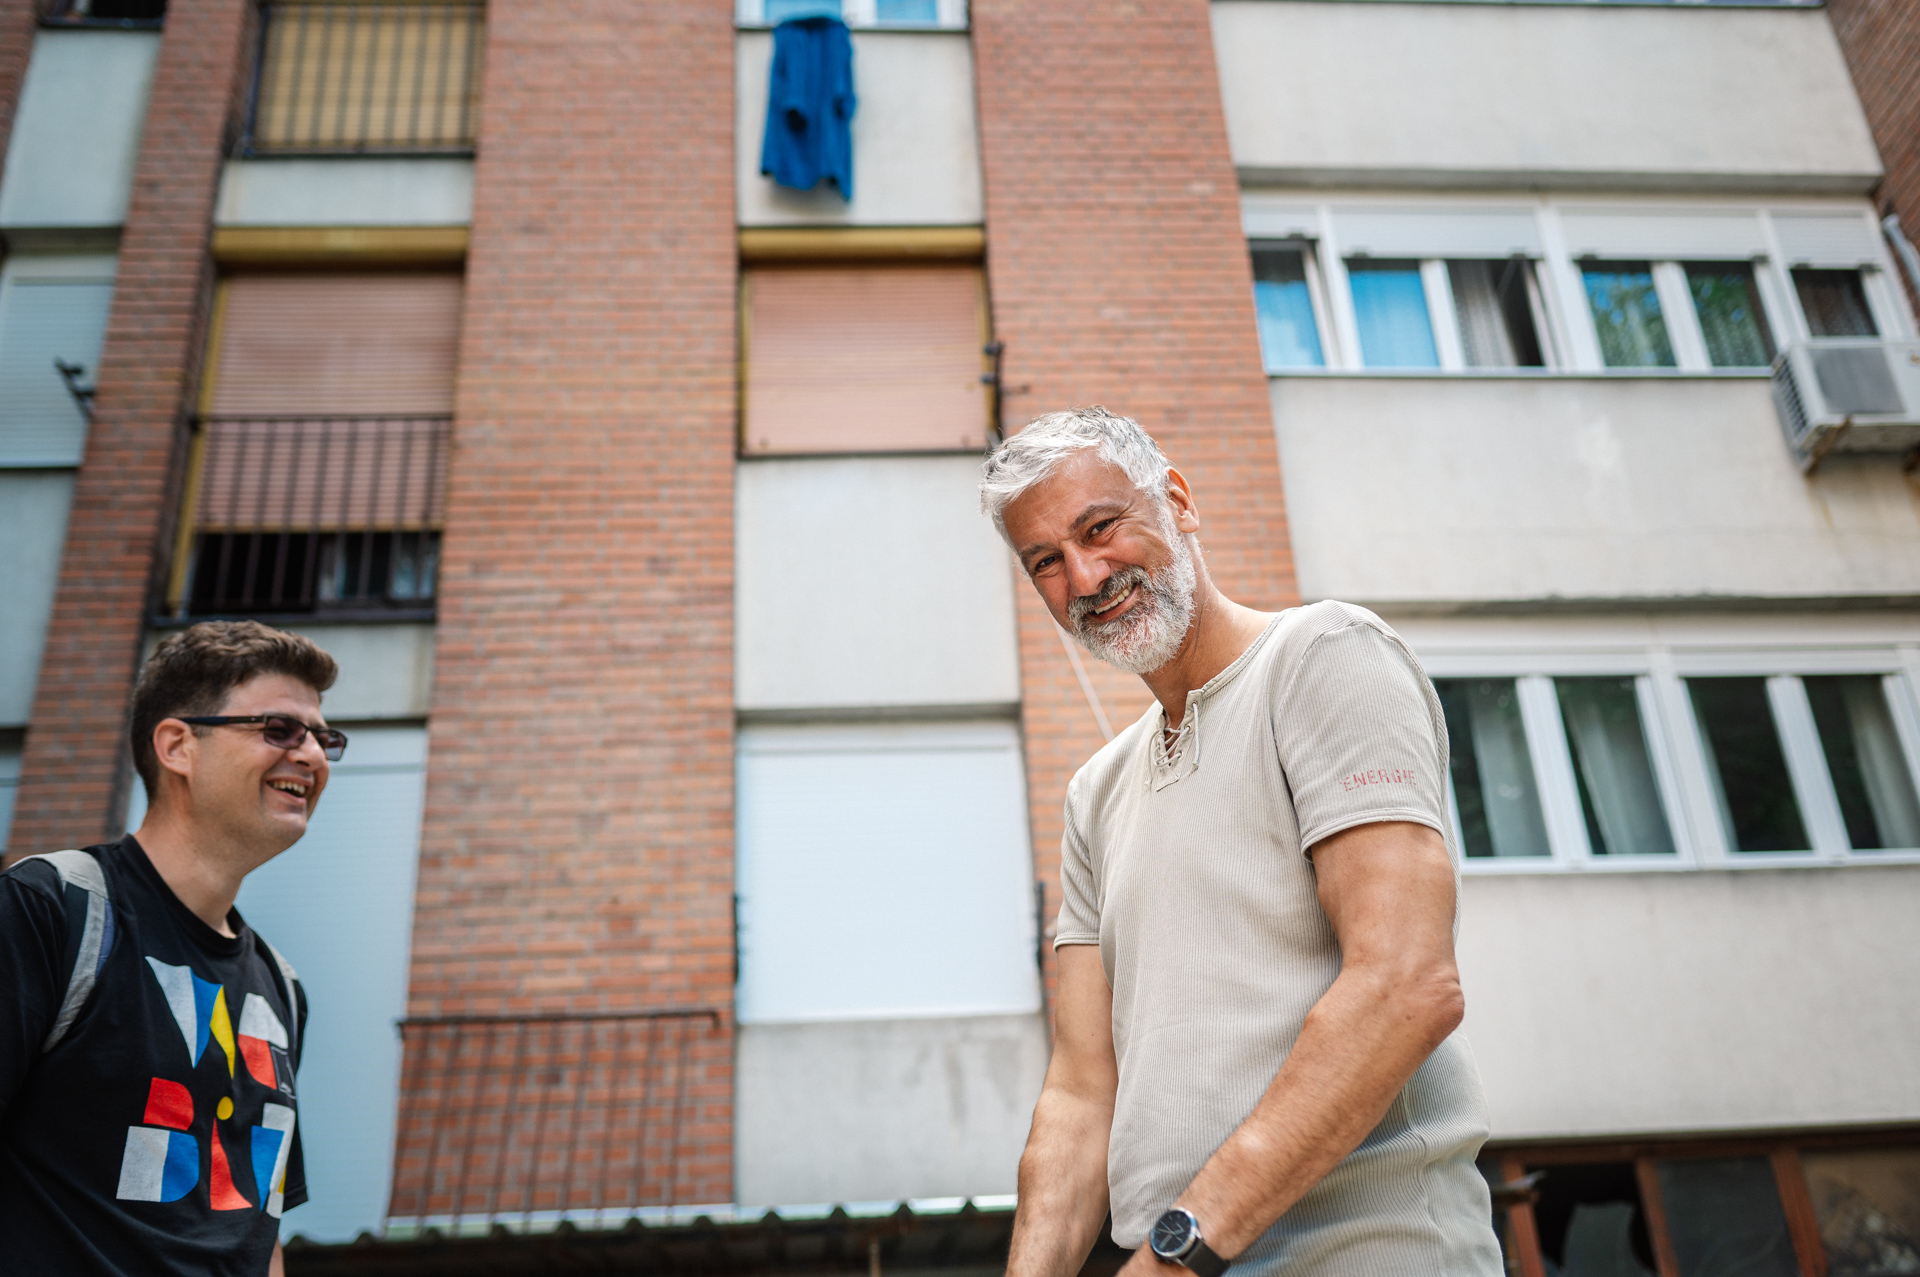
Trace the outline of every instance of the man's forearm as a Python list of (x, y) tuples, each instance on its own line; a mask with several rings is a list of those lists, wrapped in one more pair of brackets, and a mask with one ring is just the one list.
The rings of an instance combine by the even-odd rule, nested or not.
[(1457, 985), (1408, 989), (1377, 972), (1345, 970), (1312, 1011), (1292, 1052), (1252, 1114), (1204, 1166), (1177, 1203), (1195, 1213), (1212, 1250), (1233, 1257), (1254, 1241), (1365, 1138), (1424, 1061), (1459, 1021)]
[(1112, 1118), (1112, 1107), (1050, 1086), (1037, 1103), (1032, 1128), (1020, 1163), (1018, 1205), (1007, 1270), (1008, 1277), (1073, 1277), (1085, 1261), (1108, 1211), (1107, 1151)]

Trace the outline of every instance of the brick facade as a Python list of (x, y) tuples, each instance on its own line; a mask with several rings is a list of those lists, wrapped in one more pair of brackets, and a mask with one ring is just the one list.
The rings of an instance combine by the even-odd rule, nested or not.
[(38, 5), (32, 0), (0, 0), (0, 169), (3, 169), (19, 95), (30, 59), (35, 37)]
[(119, 257), (118, 274), (98, 376), (95, 412), (74, 492), (58, 585), (24, 755), (11, 843), (16, 855), (84, 844), (114, 834), (124, 799), (126, 709), (137, 664), (150, 583), (172, 511), (167, 504), (211, 292), (209, 241), (213, 204), (244, 62), (250, 9), (242, 0), (175, 0), (162, 38)]
[(410, 1008), (414, 1015), (716, 1007), (727, 1013), (695, 1053), (698, 1155), (682, 1172), (679, 1202), (729, 1201), (731, 1194), (731, 904), (733, 865), (732, 516), (735, 445), (735, 287), (732, 10), (714, 0), (672, 0), (641, 6), (596, 0), (560, 7), (519, 0), (491, 5), (442, 576), (425, 818), (413, 939)]
[[(1227, 594), (1250, 605), (1277, 608), (1296, 600), (1275, 440), (1252, 307), (1252, 279), (1220, 96), (1206, 0), (1066, 0), (1041, 6), (1013, 0), (974, 0), (972, 11), (986, 200), (989, 272), (997, 337), (1005, 341), (1009, 423), (1064, 406), (1098, 403), (1138, 419), (1195, 485), (1209, 566)], [(1067, 780), (1102, 740), (1048, 615), (1022, 581), (1021, 650), (1028, 773), (1037, 867), (1056, 903), (1060, 812)], [(1082, 658), (1117, 730), (1148, 703), (1139, 681)]]
[[(1920, 238), (1920, 7), (1909, 0), (1829, 0), (1828, 11), (1854, 79), (1855, 86), (1881, 155), (1886, 174), (1877, 192), (1882, 209), (1897, 212), (1908, 239)], [(1920, 291), (1914, 291), (1913, 280), (1905, 279), (1911, 301), (1920, 309)]]

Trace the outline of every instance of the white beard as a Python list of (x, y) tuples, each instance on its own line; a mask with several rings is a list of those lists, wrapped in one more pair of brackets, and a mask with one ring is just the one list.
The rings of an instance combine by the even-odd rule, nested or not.
[[(1075, 598), (1069, 605), (1069, 631), (1092, 655), (1131, 674), (1146, 674), (1167, 664), (1177, 653), (1192, 623), (1197, 579), (1195, 559), (1187, 537), (1178, 533), (1169, 519), (1164, 522), (1172, 553), (1171, 561), (1155, 575), (1136, 565), (1112, 576), (1097, 595)], [(1110, 605), (1136, 586), (1141, 593), (1129, 610), (1120, 616), (1104, 623), (1088, 622), (1088, 615)]]

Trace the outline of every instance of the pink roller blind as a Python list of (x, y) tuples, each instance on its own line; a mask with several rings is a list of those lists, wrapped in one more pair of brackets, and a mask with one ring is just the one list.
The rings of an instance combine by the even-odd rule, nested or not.
[(442, 272), (326, 275), (242, 275), (228, 280), (210, 409), (215, 416), (364, 415), (451, 414), (462, 288), (462, 277)]
[(744, 451), (749, 454), (955, 450), (985, 447), (988, 399), (983, 384), (984, 302), (981, 274), (976, 267), (771, 268), (749, 271), (746, 280)]

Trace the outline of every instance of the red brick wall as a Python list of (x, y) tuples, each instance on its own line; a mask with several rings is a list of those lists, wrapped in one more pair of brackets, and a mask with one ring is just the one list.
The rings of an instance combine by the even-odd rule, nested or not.
[[(1920, 239), (1920, 5), (1908, 0), (1829, 0), (1828, 11), (1840, 41), (1887, 172), (1879, 190), (1880, 203), (1898, 213), (1908, 239)], [(1920, 308), (1920, 296), (1907, 279), (1911, 301)]]
[(73, 498), (63, 562), (27, 739), (11, 843), (15, 855), (83, 844), (108, 836), (122, 811), (126, 707), (136, 667), (155, 552), (169, 519), (170, 477), (183, 410), (189, 401), (212, 282), (208, 248), (212, 210), (249, 23), (244, 0), (173, 0), (163, 35), (120, 253), (117, 280), (99, 372), (95, 414)]
[[(1216, 74), (1207, 0), (974, 0), (972, 9), (986, 200), (989, 273), (997, 337), (1005, 341), (1010, 424), (1064, 406), (1099, 403), (1139, 420), (1193, 483), (1202, 514), (1208, 563), (1226, 593), (1245, 603), (1274, 609), (1296, 601), (1275, 441), (1257, 344), (1250, 267)], [(1022, 581), (1021, 642), (1028, 770), (1037, 863), (1056, 903), (1060, 812), (1067, 779), (1102, 741), (1050, 621)], [(1143, 686), (1087, 658), (1117, 730), (1147, 705)]]
[(37, 6), (36, 0), (0, 0), (0, 167), (3, 167), (20, 90), (30, 57), (35, 35)]
[[(425, 821), (413, 939), (410, 1003), (412, 1014), (547, 1012), (697, 1006), (731, 1010), (733, 829), (732, 550), (735, 385), (732, 7), (723, 0), (582, 0), (566, 5), (493, 0), (488, 37), (441, 589)], [(731, 1040), (726, 1027), (696, 1052), (699, 1155), (682, 1179), (679, 1202), (731, 1200)]]

